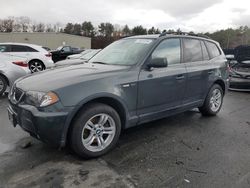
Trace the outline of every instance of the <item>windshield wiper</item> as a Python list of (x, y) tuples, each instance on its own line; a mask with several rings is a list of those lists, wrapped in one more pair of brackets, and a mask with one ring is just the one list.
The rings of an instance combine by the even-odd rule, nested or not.
[(108, 63), (102, 62), (91, 62), (94, 64), (106, 64)]

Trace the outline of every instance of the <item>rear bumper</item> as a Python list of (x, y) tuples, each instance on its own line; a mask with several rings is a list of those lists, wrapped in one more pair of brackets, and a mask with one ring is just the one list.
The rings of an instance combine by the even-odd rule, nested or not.
[(14, 122), (14, 126), (18, 125), (32, 136), (44, 142), (49, 144), (54, 147), (61, 147), (63, 131), (66, 120), (69, 113), (70, 112), (43, 112), (39, 111), (36, 107), (28, 105), (19, 105), (21, 104), (15, 105), (10, 103), (8, 108), (9, 114), (10, 112), (13, 116), (12, 122), (13, 121)]
[(230, 78), (230, 82), (229, 89), (232, 90), (246, 91), (250, 91), (250, 79), (248, 78), (240, 78), (232, 77)]

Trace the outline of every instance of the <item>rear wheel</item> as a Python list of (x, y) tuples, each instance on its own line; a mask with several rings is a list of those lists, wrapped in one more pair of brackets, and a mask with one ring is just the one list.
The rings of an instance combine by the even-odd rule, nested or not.
[(0, 96), (2, 96), (4, 92), (5, 92), (8, 85), (6, 80), (5, 77), (4, 78), (1, 74), (0, 76)]
[(216, 115), (220, 110), (222, 106), (223, 100), (223, 91), (220, 85), (216, 84), (214, 84), (211, 88), (208, 94), (202, 107), (199, 108), (199, 110), (203, 115), (210, 116)]
[(43, 71), (45, 68), (42, 62), (38, 60), (32, 60), (29, 65), (29, 67), (32, 73), (37, 72)]
[(120, 118), (117, 112), (111, 107), (104, 104), (96, 103), (89, 105), (81, 111), (76, 118), (75, 122), (72, 125), (71, 135), (70, 139), (71, 143), (71, 148), (79, 155), (84, 158), (97, 157), (102, 155), (106, 153), (112, 149), (116, 144), (119, 138), (121, 130), (121, 123)]

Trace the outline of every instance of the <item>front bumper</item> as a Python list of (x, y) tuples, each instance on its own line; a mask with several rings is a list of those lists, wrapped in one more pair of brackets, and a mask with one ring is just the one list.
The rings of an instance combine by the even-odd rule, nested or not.
[(229, 89), (232, 90), (246, 91), (250, 91), (250, 80), (249, 78), (245, 78), (231, 77), (230, 80), (230, 84)]
[(43, 112), (39, 111), (36, 107), (30, 105), (26, 105), (18, 104), (16, 105), (10, 102), (8, 109), (9, 117), (13, 124), (15, 126), (19, 125), (22, 129), (29, 133), (30, 133), (30, 135), (38, 139), (55, 147), (61, 147), (62, 138), (63, 133), (63, 129), (69, 112)]

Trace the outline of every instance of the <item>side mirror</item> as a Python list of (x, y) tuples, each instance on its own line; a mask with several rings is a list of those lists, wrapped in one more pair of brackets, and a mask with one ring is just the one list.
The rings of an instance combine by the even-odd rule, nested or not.
[(64, 49), (61, 49), (61, 53), (64, 53)]
[(167, 67), (168, 65), (168, 63), (167, 58), (154, 58), (150, 60), (148, 64), (147, 63), (148, 68), (158, 68)]
[(227, 56), (226, 54), (226, 59), (231, 60), (235, 59), (235, 56), (232, 54), (228, 54)]

